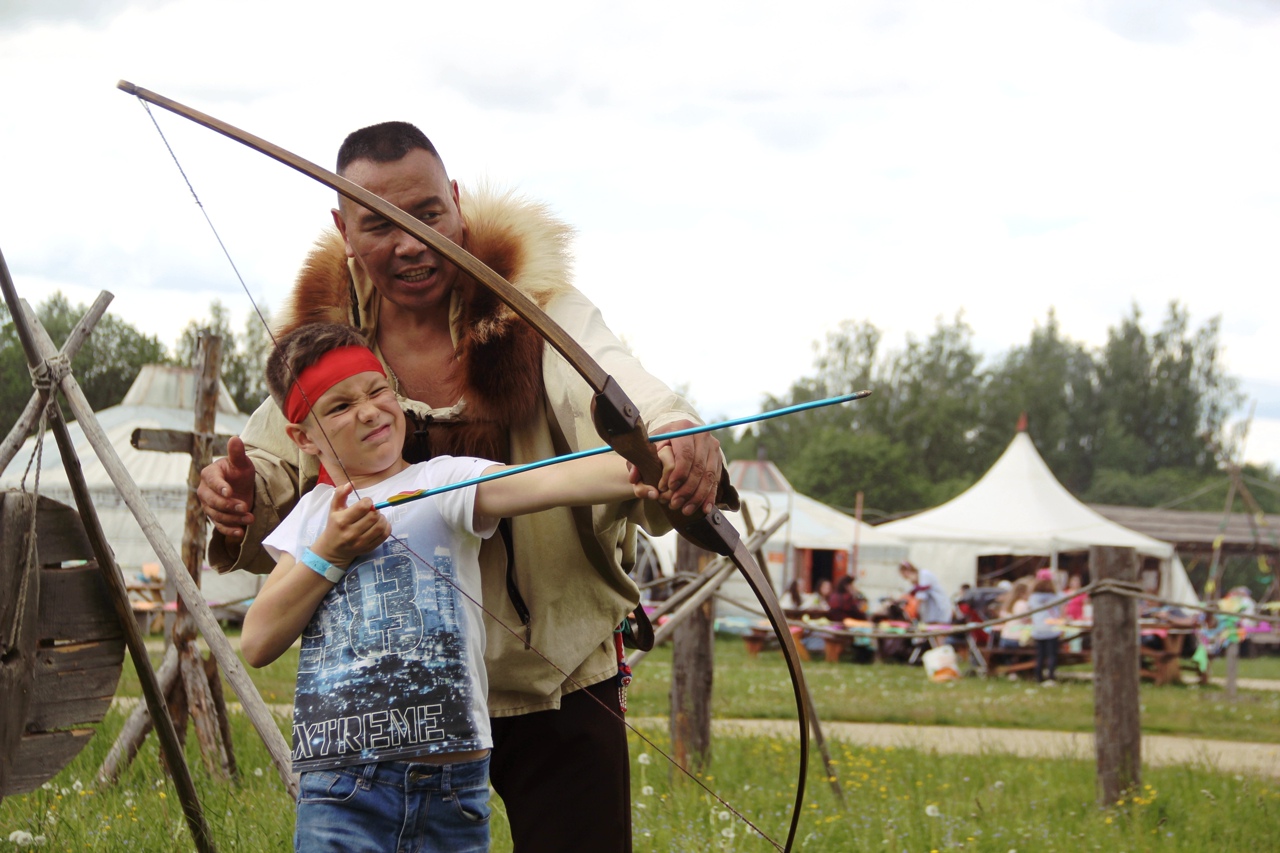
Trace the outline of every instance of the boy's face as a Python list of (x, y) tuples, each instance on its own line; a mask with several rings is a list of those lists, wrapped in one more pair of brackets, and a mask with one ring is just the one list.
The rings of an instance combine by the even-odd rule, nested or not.
[(351, 376), (333, 385), (316, 400), (308, 417), (302, 425), (292, 424), (288, 427), (289, 435), (303, 451), (318, 456), (335, 482), (343, 483), (345, 473), (357, 487), (379, 481), (407, 467), (402, 457), (405, 431), (404, 414), (385, 376), (372, 370)]

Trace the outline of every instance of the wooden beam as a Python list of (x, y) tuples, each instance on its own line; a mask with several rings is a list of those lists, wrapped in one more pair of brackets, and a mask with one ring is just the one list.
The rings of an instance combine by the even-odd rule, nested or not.
[[(139, 450), (167, 452), (179, 452), (194, 456), (197, 452), (196, 437), (191, 432), (165, 429), (150, 429), (138, 428), (132, 432), (130, 442), (132, 447)], [(223, 456), (227, 454), (227, 444), (231, 436), (223, 434), (215, 434), (210, 436), (212, 456)]]

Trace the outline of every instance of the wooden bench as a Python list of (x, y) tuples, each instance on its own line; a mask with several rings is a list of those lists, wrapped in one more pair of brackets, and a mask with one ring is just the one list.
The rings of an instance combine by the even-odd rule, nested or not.
[[(1036, 659), (1036, 651), (1034, 646), (1021, 646), (1014, 648), (1003, 648), (996, 646), (991, 646), (983, 650), (987, 665), (986, 673), (989, 678), (1034, 671)], [(1057, 663), (1059, 667), (1091, 662), (1091, 654), (1089, 648), (1076, 651), (1066, 649), (1066, 643), (1062, 643), (1059, 648)]]
[[(749, 657), (757, 657), (762, 650), (769, 646), (778, 647), (778, 639), (771, 627), (753, 627), (750, 634), (743, 635), (743, 640)], [(791, 630), (797, 651), (801, 660), (805, 661), (812, 660), (809, 652), (800, 641), (800, 637), (805, 629), (793, 626)]]

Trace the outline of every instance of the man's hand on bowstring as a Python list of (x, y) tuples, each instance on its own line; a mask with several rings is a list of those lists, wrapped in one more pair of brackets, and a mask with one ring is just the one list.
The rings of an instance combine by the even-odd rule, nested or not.
[[(672, 469), (667, 479), (672, 495), (669, 506), (676, 510), (682, 510), (685, 515), (692, 515), (700, 509), (705, 513), (713, 512), (722, 468), (719, 441), (707, 432), (653, 443), (656, 448), (670, 447), (674, 457)], [(665, 425), (655, 431), (655, 435), (691, 428), (697, 425), (686, 419)]]
[(216, 530), (231, 540), (241, 540), (253, 519), (252, 511), (255, 497), (255, 470), (245, 451), (244, 445), (240, 437), (232, 437), (228, 442), (228, 456), (218, 459), (202, 470), (197, 495), (205, 514), (213, 524)]

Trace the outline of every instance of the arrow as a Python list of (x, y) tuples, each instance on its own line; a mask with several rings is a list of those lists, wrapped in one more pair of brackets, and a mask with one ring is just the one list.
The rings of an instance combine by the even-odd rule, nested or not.
[[(435, 495), (495, 480), (559, 463), (609, 453), (612, 449), (608, 445), (533, 462), (433, 489), (401, 493), (374, 505), (374, 509), (380, 510), (426, 498)], [(846, 403), (868, 397), (872, 393), (869, 389), (858, 392), (790, 406), (755, 415), (689, 428), (683, 430), (647, 436), (650, 443), (753, 423), (813, 409)]]

